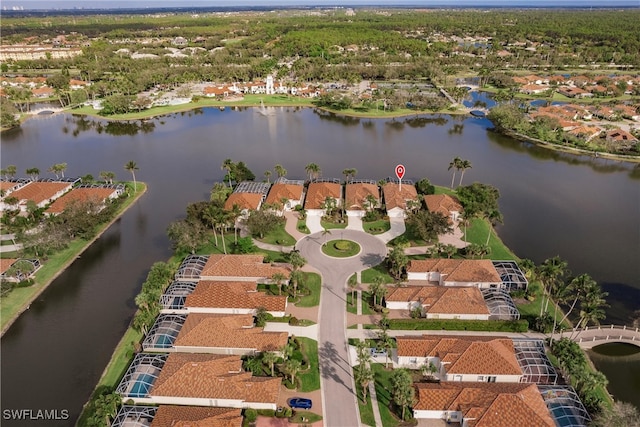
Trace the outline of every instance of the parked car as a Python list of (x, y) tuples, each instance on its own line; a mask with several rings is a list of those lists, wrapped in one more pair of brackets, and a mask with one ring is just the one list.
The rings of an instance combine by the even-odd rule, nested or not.
[(295, 398), (291, 398), (288, 402), (290, 407), (294, 409), (311, 409), (312, 407), (312, 401), (311, 399), (296, 397)]
[(370, 350), (372, 358), (373, 357), (384, 356), (387, 354), (386, 350), (382, 349), (372, 348)]

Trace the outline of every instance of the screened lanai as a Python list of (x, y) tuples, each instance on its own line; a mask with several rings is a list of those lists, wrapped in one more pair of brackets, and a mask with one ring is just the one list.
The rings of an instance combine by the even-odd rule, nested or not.
[(559, 427), (586, 427), (591, 420), (583, 404), (577, 394), (572, 387), (564, 385), (555, 385), (553, 386), (538, 386), (544, 401), (553, 417)]
[(494, 266), (500, 276), (503, 283), (503, 287), (509, 291), (518, 290), (527, 290), (528, 282), (524, 274), (520, 269), (515, 261), (507, 260), (505, 261), (493, 261)]
[(175, 280), (180, 281), (198, 280), (208, 260), (209, 256), (203, 255), (188, 255), (183, 261), (177, 271), (175, 276)]
[(160, 354), (138, 353), (130, 365), (125, 375), (115, 391), (125, 400), (132, 398), (147, 398), (152, 387), (160, 374), (169, 354)]
[(250, 181), (243, 181), (238, 183), (234, 189), (233, 193), (254, 193), (266, 195), (270, 187), (269, 183)]
[(169, 351), (172, 347), (187, 317), (187, 314), (160, 314), (144, 340), (142, 345), (144, 351)]
[(145, 406), (141, 406), (123, 405), (120, 409), (110, 427), (146, 427), (150, 426), (159, 407)]
[(558, 378), (558, 374), (545, 353), (544, 341), (537, 339), (512, 339), (515, 351), (516, 358), (522, 370), (523, 374), (521, 382), (530, 382), (542, 385), (553, 385), (557, 384)]
[(197, 287), (197, 282), (190, 282), (174, 281), (161, 296), (160, 300), (161, 310), (165, 312), (173, 310), (179, 310), (183, 309), (186, 299), (193, 291)]
[(491, 320), (517, 320), (520, 318), (520, 314), (508, 291), (502, 288), (488, 288), (481, 291), (486, 304), (489, 310)]

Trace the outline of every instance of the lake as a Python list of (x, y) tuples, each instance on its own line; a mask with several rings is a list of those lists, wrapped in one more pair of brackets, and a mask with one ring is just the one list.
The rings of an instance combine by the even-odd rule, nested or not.
[[(26, 168), (39, 167), (42, 177), (54, 176), (46, 171), (53, 163), (68, 163), (67, 176), (99, 175), (100, 171), (114, 171), (121, 180), (132, 179), (123, 166), (131, 159), (139, 165), (136, 178), (149, 184), (148, 192), (38, 298), (2, 339), (2, 409), (67, 409), (75, 421), (135, 311), (133, 300), (153, 263), (166, 260), (172, 252), (165, 232), (169, 222), (184, 217), (186, 204), (208, 198), (211, 187), (225, 175), (220, 166), (225, 158), (245, 162), (261, 180), (264, 171), (279, 163), (288, 170), (287, 178), (304, 179), (304, 166), (312, 161), (321, 166), (323, 177), (342, 178), (342, 169), (357, 168), (357, 178), (378, 180), (393, 175), (395, 164), (404, 163), (407, 179), (429, 178), (432, 183), (449, 187), (452, 175), (446, 168), (455, 156), (471, 161), (473, 167), (465, 172), (463, 185), (477, 181), (493, 185), (501, 191), (500, 206), (505, 223), (497, 228), (500, 236), (518, 256), (540, 262), (557, 254), (568, 261), (573, 274), (589, 273), (611, 294), (607, 322), (625, 323), (630, 313), (640, 307), (640, 190), (640, 169), (631, 164), (598, 158), (555, 153), (491, 132), (489, 120), (459, 116), (427, 115), (393, 119), (363, 119), (342, 117), (308, 108), (226, 109), (209, 108), (141, 121), (120, 123), (61, 114), (30, 119), (21, 128), (1, 134), (2, 168), (14, 163), (22, 176)], [(619, 396), (628, 400), (640, 395), (638, 378)], [(61, 420), (46, 425), (69, 425), (73, 422)], [(4, 422), (8, 425), (32, 425), (28, 422)]]

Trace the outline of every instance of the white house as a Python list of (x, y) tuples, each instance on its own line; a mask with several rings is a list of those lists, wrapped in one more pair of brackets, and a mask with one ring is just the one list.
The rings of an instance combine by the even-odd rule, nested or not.
[(408, 281), (425, 281), (431, 284), (443, 286), (474, 286), (481, 289), (502, 286), (501, 278), (491, 260), (442, 259), (434, 258), (433, 259), (417, 260), (411, 260), (407, 269)]
[(266, 204), (282, 206), (282, 210), (277, 212), (281, 213), (293, 210), (298, 206), (302, 206), (305, 197), (303, 181), (292, 181), (281, 178), (274, 183), (269, 192), (265, 201)]
[(421, 309), (421, 315), (429, 319), (452, 319), (475, 320), (489, 320), (490, 312), (480, 290), (476, 287), (439, 286), (428, 285), (424, 286), (410, 286), (392, 287), (385, 298), (386, 306), (389, 310), (413, 310), (417, 308)]
[(406, 212), (411, 207), (410, 204), (418, 200), (417, 192), (414, 185), (408, 183), (400, 184), (392, 182), (389, 182), (382, 187), (384, 201), (387, 213), (389, 217), (400, 218), (406, 218)]
[(512, 340), (506, 337), (484, 336), (455, 336), (424, 335), (420, 336), (400, 336), (396, 338), (397, 344), (397, 358), (396, 362), (398, 366), (413, 369), (418, 369), (424, 365), (433, 365), (433, 376), (442, 381), (485, 382), (498, 382), (519, 383), (523, 377), (522, 370), (516, 358), (516, 354)]
[(347, 183), (345, 187), (345, 206), (347, 217), (363, 217), (367, 211), (371, 210), (380, 206), (380, 192), (377, 184), (372, 181), (370, 182)]
[(425, 195), (424, 200), (428, 210), (431, 212), (436, 212), (441, 214), (446, 217), (450, 218), (450, 222), (456, 222), (463, 211), (462, 205), (456, 197), (444, 194), (433, 195)]
[(327, 198), (334, 199), (336, 208), (340, 207), (342, 202), (342, 185), (336, 182), (311, 182), (308, 187), (304, 206), (308, 216), (324, 216), (326, 212), (325, 205)]

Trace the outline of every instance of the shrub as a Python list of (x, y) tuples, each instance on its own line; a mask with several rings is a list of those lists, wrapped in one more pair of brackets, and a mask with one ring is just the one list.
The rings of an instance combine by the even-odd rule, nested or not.
[(245, 418), (250, 422), (255, 422), (257, 418), (257, 412), (255, 409), (251, 408), (247, 408), (246, 410), (245, 408), (244, 414)]
[(299, 321), (296, 317), (291, 317), (289, 320), (289, 325), (294, 326), (298, 326), (300, 322)]
[(349, 251), (351, 248), (351, 244), (349, 241), (339, 240), (334, 243), (334, 247), (336, 250), (343, 251)]
[(527, 332), (529, 323), (525, 320), (512, 321), (494, 320), (470, 320), (448, 319), (390, 319), (390, 329), (395, 330), (460, 330), (483, 331), (512, 332)]

